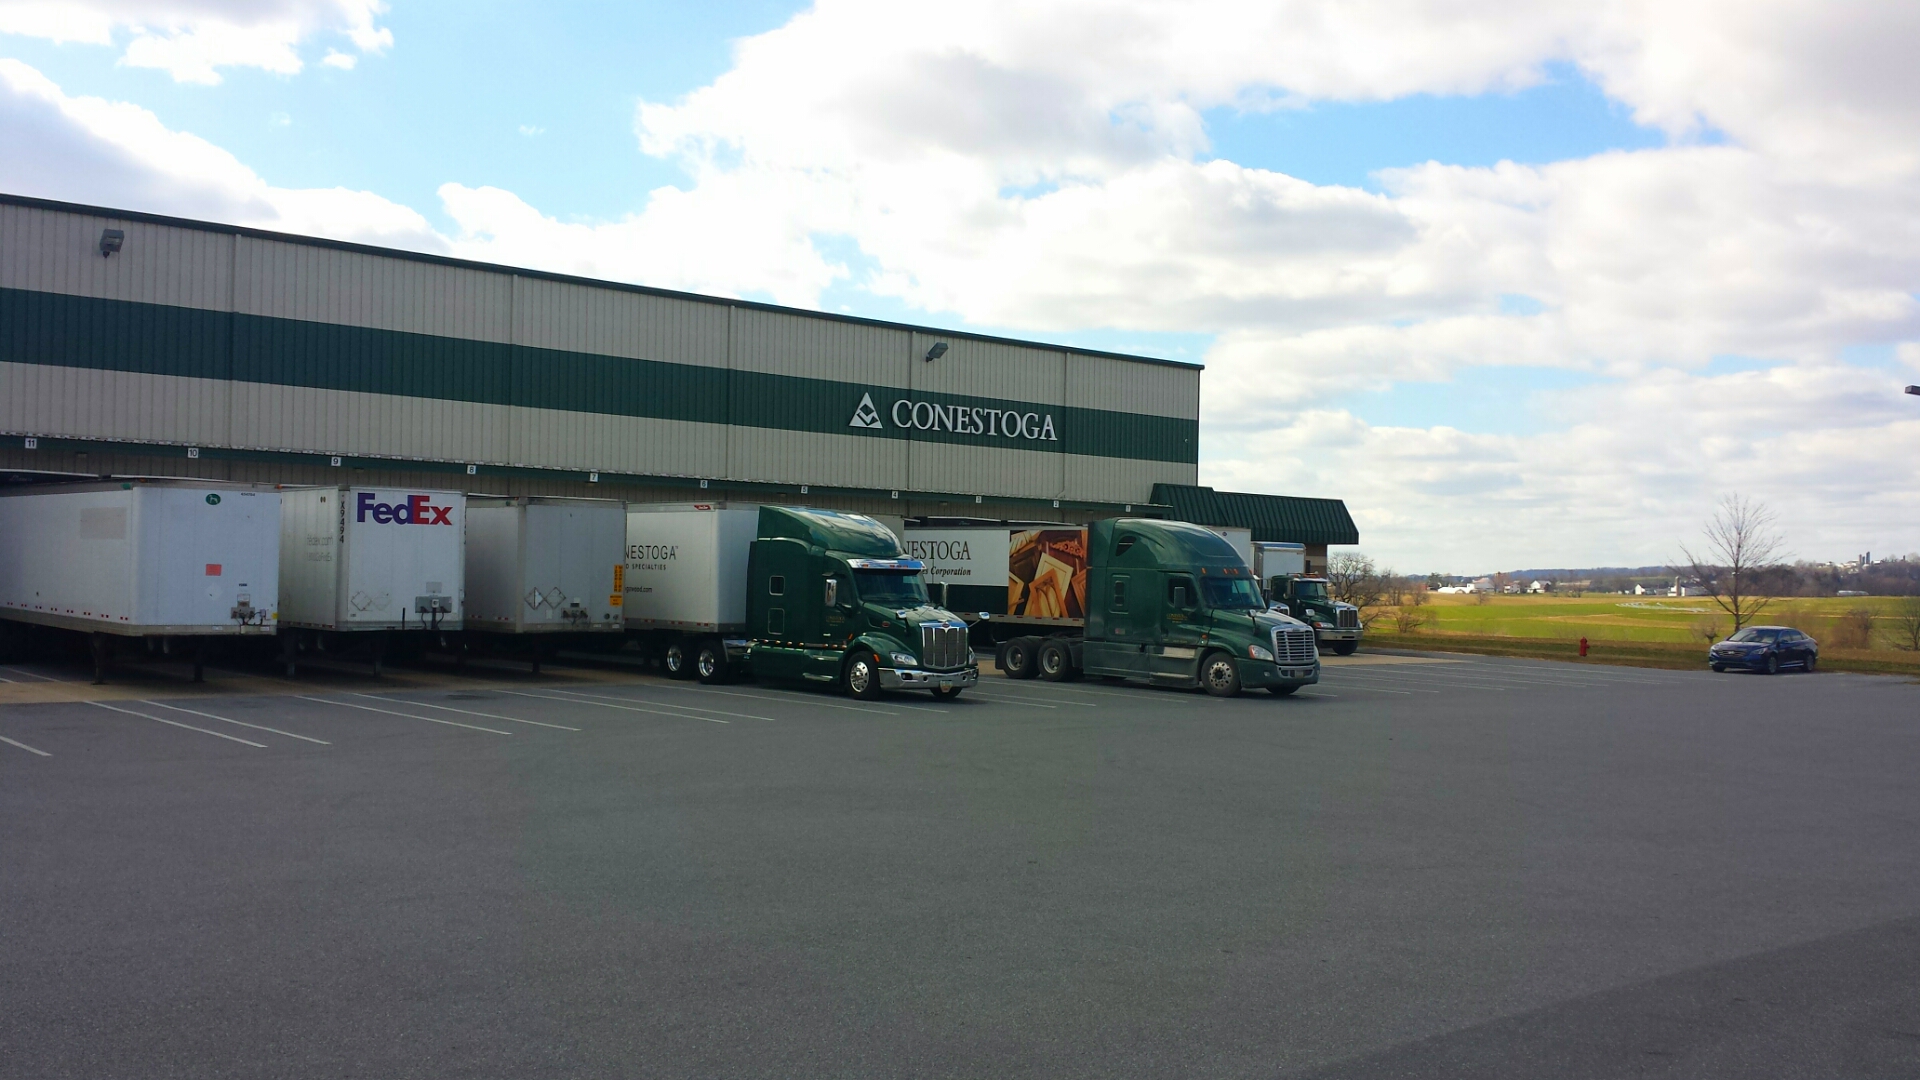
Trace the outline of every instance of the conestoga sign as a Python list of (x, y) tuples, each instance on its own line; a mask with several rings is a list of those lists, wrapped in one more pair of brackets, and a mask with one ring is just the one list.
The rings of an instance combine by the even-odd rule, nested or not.
[[(925, 431), (947, 431), (957, 434), (1037, 441), (1059, 441), (1053, 416), (1049, 413), (961, 405), (897, 399), (886, 414), (895, 428)], [(863, 394), (848, 426), (870, 430), (883, 429), (886, 425), (870, 394)]]

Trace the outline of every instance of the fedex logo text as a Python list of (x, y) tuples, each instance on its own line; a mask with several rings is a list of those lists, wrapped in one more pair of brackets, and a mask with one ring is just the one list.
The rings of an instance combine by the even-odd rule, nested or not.
[(434, 506), (429, 504), (429, 496), (422, 494), (409, 495), (403, 502), (392, 504), (377, 502), (375, 493), (362, 492), (357, 495), (357, 522), (366, 522), (370, 516), (375, 523), (387, 524), (450, 525), (451, 506)]

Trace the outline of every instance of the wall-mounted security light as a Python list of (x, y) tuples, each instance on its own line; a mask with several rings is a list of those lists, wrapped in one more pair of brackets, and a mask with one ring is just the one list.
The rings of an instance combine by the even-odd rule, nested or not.
[(125, 238), (125, 231), (118, 229), (104, 229), (99, 240), (98, 248), (102, 257), (109, 257), (122, 250)]
[(931, 362), (938, 359), (946, 353), (949, 348), (949, 344), (945, 342), (937, 342), (929, 349), (924, 358), (926, 362)]

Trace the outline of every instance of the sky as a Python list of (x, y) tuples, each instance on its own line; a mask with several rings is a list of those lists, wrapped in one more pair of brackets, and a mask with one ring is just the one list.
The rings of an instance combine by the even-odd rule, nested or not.
[(1920, 4), (1759, 1), (1265, 0), (1259, 3), (871, 2), (555, 5), (344, 0), (0, 0), (0, 190), (458, 255), (487, 261), (1204, 363), (1200, 481), (1224, 489), (1342, 498), (1355, 515), (1365, 553), (1404, 572), (1667, 563), (1694, 542), (1717, 500), (1736, 492), (1773, 508), (1792, 557), (1820, 560), (1920, 549), (1920, 399), (1899, 393), (1920, 371)]

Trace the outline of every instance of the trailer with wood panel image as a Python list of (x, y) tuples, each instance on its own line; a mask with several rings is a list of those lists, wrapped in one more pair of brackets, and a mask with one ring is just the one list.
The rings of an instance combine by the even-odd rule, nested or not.
[(1160, 520), (1121, 518), (1098, 521), (1089, 526), (1033, 525), (909, 528), (906, 534), (906, 552), (923, 563), (934, 600), (968, 619), (976, 649), (992, 648), (1001, 672), (1014, 679), (1037, 677), (1060, 681), (1088, 675), (1167, 686), (1198, 687), (1220, 696), (1235, 696), (1245, 688), (1265, 688), (1282, 697), (1319, 680), (1320, 666), (1312, 627), (1268, 606), (1253, 571), (1229, 539), (1201, 526)]

